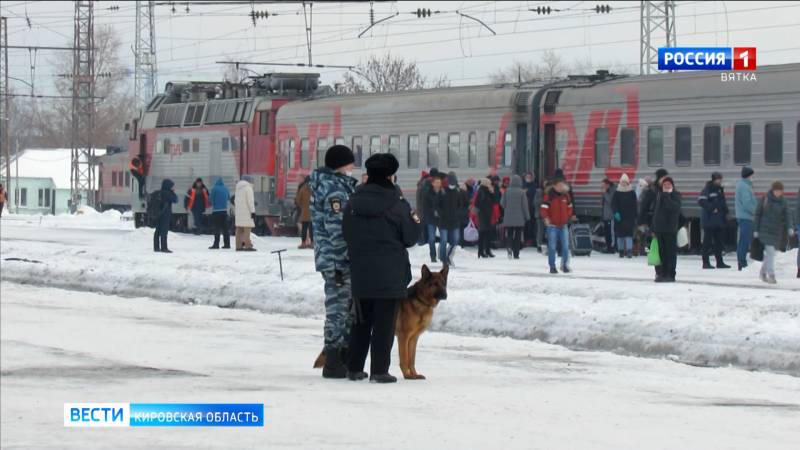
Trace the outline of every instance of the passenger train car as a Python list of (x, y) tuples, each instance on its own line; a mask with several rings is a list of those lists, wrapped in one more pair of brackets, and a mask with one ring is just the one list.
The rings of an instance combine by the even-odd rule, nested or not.
[[(755, 190), (762, 195), (774, 179), (782, 180), (791, 199), (800, 185), (800, 64), (764, 66), (756, 72), (757, 81), (722, 82), (719, 72), (670, 73), (651, 76), (619, 77), (601, 71), (591, 76), (575, 76), (545, 84), (508, 84), (345, 96), (321, 95), (318, 89), (284, 97), (279, 91), (237, 98), (210, 98), (203, 101), (159, 103), (158, 96), (143, 115), (130, 153), (146, 155), (149, 187), (170, 176), (185, 191), (197, 175), (208, 179), (221, 175), (230, 189), (241, 174), (255, 175), (258, 201), (257, 214), (263, 232), (281, 232), (282, 225), (290, 224), (291, 206), (298, 183), (324, 160), (324, 151), (333, 143), (344, 143), (355, 150), (358, 176), (360, 166), (371, 153), (391, 152), (400, 159), (399, 184), (412, 204), (421, 170), (455, 171), (462, 183), (466, 178), (534, 171), (540, 181), (552, 176), (559, 167), (573, 187), (577, 215), (589, 221), (601, 216), (600, 183), (606, 176), (615, 183), (624, 172), (634, 181), (662, 167), (669, 171), (684, 197), (684, 215), (695, 221), (699, 214), (696, 199), (713, 170), (723, 172), (732, 210), (733, 187), (744, 164), (755, 168)], [(223, 122), (214, 111), (224, 110)], [(179, 206), (175, 216), (186, 215)], [(138, 202), (140, 214), (145, 203)]]

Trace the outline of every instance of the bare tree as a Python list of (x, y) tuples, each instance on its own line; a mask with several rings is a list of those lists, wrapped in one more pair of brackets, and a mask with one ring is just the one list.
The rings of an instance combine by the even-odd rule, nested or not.
[(507, 68), (498, 70), (490, 75), (489, 78), (492, 83), (522, 83), (540, 80), (550, 80), (559, 78), (565, 76), (568, 71), (560, 56), (551, 50), (546, 50), (543, 54), (539, 64), (535, 64), (531, 62), (515, 61)]
[(446, 87), (450, 85), (446, 77), (442, 76), (430, 82), (421, 73), (415, 62), (406, 60), (401, 57), (393, 57), (389, 52), (385, 56), (379, 57), (374, 55), (369, 57), (366, 63), (359, 64), (356, 68), (349, 72), (345, 73), (343, 83), (339, 85), (338, 92), (346, 94), (372, 92), (385, 92), (418, 89), (429, 87)]
[[(95, 29), (95, 85), (94, 96), (103, 98), (97, 100), (94, 117), (93, 145), (98, 148), (118, 143), (125, 124), (134, 116), (136, 108), (130, 89), (130, 72), (121, 61), (119, 55), (121, 44), (119, 37), (111, 26), (102, 26)], [(38, 132), (40, 145), (56, 147), (68, 146), (71, 134), (72, 111), (71, 100), (67, 99), (51, 102), (38, 112), (41, 119), (36, 125), (41, 128)], [(72, 96), (72, 81), (73, 55), (69, 52), (61, 52), (53, 62), (54, 67), (59, 75), (55, 82), (56, 90), (63, 96)]]

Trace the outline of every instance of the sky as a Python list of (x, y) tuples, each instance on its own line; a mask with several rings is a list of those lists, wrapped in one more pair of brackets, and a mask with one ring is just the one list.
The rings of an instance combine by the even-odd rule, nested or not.
[[(311, 19), (313, 64), (355, 65), (372, 55), (391, 54), (415, 61), (430, 80), (445, 74), (453, 85), (485, 84), (492, 73), (517, 61), (537, 63), (546, 49), (556, 52), (565, 64), (596, 68), (613, 67), (634, 74), (639, 72), (640, 13), (639, 2), (579, 2), (487, 1), (431, 2), (402, 1), (398, 2), (374, 2), (375, 21), (400, 13), (359, 36), (370, 24), (370, 2), (314, 3)], [(215, 62), (226, 60), (258, 62), (308, 63), (303, 8), (300, 2), (248, 5), (188, 5), (175, 2), (175, 13), (170, 5), (155, 5), (159, 90), (170, 80), (220, 80), (225, 67)], [(800, 1), (783, 2), (769, 1), (679, 1), (676, 7), (676, 29), (678, 46), (729, 46), (758, 47), (758, 65), (800, 62)], [(1, 15), (9, 17), (9, 45), (72, 45), (73, 2), (42, 2), (6, 0), (0, 8)], [(31, 62), (35, 63), (34, 85), (37, 95), (54, 95), (54, 51), (11, 50), (9, 54), (10, 76), (31, 83)], [(123, 41), (121, 56), (132, 72), (134, 66), (135, 2), (105, 1), (95, 4), (95, 26), (111, 25)], [(342, 79), (343, 69), (319, 68), (323, 84), (332, 84)], [(300, 68), (249, 66), (256, 71), (309, 71)], [(270, 16), (252, 23), (250, 9), (269, 12)], [(31, 91), (23, 82), (11, 79), (10, 86), (16, 91)], [(546, 6), (559, 10), (543, 16), (529, 10)], [(418, 18), (414, 11), (423, 7), (434, 11), (431, 17)], [(611, 13), (599, 14), (593, 10), (597, 4), (611, 5)], [(496, 35), (479, 23), (459, 15), (457, 11), (483, 21)]]

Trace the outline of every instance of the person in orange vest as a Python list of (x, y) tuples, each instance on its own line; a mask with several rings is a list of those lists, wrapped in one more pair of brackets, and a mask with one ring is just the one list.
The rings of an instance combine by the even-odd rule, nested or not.
[(145, 184), (144, 165), (142, 161), (139, 157), (134, 157), (129, 164), (129, 168), (132, 175), (137, 181), (138, 187), (139, 198), (144, 200), (145, 196)]
[(201, 178), (197, 178), (192, 187), (187, 192), (187, 196), (186, 209), (191, 211), (194, 221), (194, 233), (199, 235), (202, 225), (202, 220), (204, 212), (210, 205), (208, 191)]

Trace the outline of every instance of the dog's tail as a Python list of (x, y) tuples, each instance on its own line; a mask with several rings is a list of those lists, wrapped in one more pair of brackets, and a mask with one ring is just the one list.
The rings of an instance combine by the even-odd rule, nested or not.
[(313, 368), (317, 369), (321, 368), (325, 365), (326, 361), (326, 357), (324, 353), (324, 351), (321, 351), (314, 363)]

